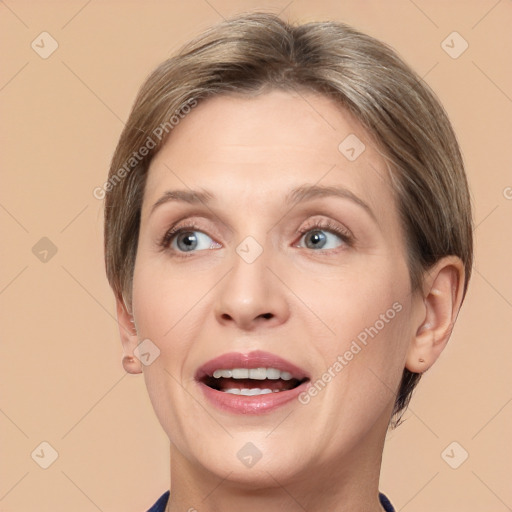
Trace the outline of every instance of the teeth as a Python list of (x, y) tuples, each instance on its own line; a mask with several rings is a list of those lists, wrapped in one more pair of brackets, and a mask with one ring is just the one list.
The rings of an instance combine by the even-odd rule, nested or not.
[(272, 393), (272, 390), (267, 388), (266, 389), (254, 388), (248, 389), (250, 388), (243, 389), (233, 388), (231, 389), (227, 389), (223, 392), (237, 395), (252, 396), (253, 396)]
[(272, 380), (276, 380), (280, 378), (280, 376), (281, 372), (277, 369), (271, 368), (267, 368), (267, 378)]
[(287, 381), (292, 379), (293, 375), (289, 372), (283, 371), (273, 368), (256, 368), (254, 369), (238, 368), (232, 369), (218, 369), (213, 372), (213, 377), (217, 379), (220, 378), (246, 379), (263, 380), (267, 379), (272, 380), (282, 379)]
[(248, 369), (237, 368), (232, 370), (232, 378), (237, 379), (245, 379), (249, 378), (249, 369)]
[(216, 370), (213, 375), (216, 378), (220, 378), (222, 377), (227, 378), (231, 378), (232, 376), (232, 371), (230, 370)]
[(258, 368), (256, 369), (249, 369), (249, 377), (250, 379), (261, 380), (265, 380), (266, 378), (267, 372), (266, 368)]

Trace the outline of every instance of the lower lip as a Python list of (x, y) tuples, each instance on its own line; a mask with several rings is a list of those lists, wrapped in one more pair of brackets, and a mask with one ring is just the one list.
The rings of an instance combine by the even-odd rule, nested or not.
[(255, 415), (269, 412), (274, 410), (297, 398), (300, 393), (304, 391), (309, 381), (306, 381), (295, 388), (290, 390), (253, 396), (236, 395), (220, 391), (215, 390), (201, 382), (198, 382), (206, 398), (214, 405), (220, 409), (234, 413), (243, 414), (253, 414)]

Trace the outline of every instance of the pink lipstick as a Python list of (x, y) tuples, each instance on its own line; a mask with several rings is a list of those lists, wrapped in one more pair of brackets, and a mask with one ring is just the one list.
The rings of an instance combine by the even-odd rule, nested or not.
[(205, 363), (197, 370), (195, 378), (208, 401), (218, 408), (234, 413), (249, 414), (259, 414), (269, 412), (291, 401), (304, 391), (310, 380), (306, 371), (294, 364), (276, 355), (261, 351), (254, 351), (247, 354), (233, 352), (222, 355)]

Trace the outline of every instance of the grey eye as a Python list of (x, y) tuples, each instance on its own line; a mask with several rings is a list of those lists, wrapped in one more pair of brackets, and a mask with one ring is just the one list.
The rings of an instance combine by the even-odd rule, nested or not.
[(183, 252), (197, 251), (209, 249), (216, 247), (216, 245), (210, 237), (200, 231), (183, 231), (176, 236), (172, 242), (171, 247), (176, 250)]
[(305, 245), (301, 245), (307, 248), (312, 249), (331, 249), (340, 246), (343, 242), (339, 235), (337, 235), (326, 230), (315, 229), (309, 231), (303, 235), (304, 236), (300, 239), (305, 241)]

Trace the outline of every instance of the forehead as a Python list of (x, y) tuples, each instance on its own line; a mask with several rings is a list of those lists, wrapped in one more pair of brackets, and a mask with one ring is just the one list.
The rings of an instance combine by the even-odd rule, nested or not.
[(210, 191), (221, 204), (259, 205), (277, 203), (294, 187), (305, 184), (328, 186), (343, 186), (368, 203), (379, 219), (388, 214), (394, 199), (385, 162), (375, 142), (354, 116), (330, 98), (310, 92), (271, 91), (257, 96), (218, 96), (202, 102), (174, 127), (165, 144), (151, 163), (144, 196), (143, 216), (167, 189), (204, 189)]

